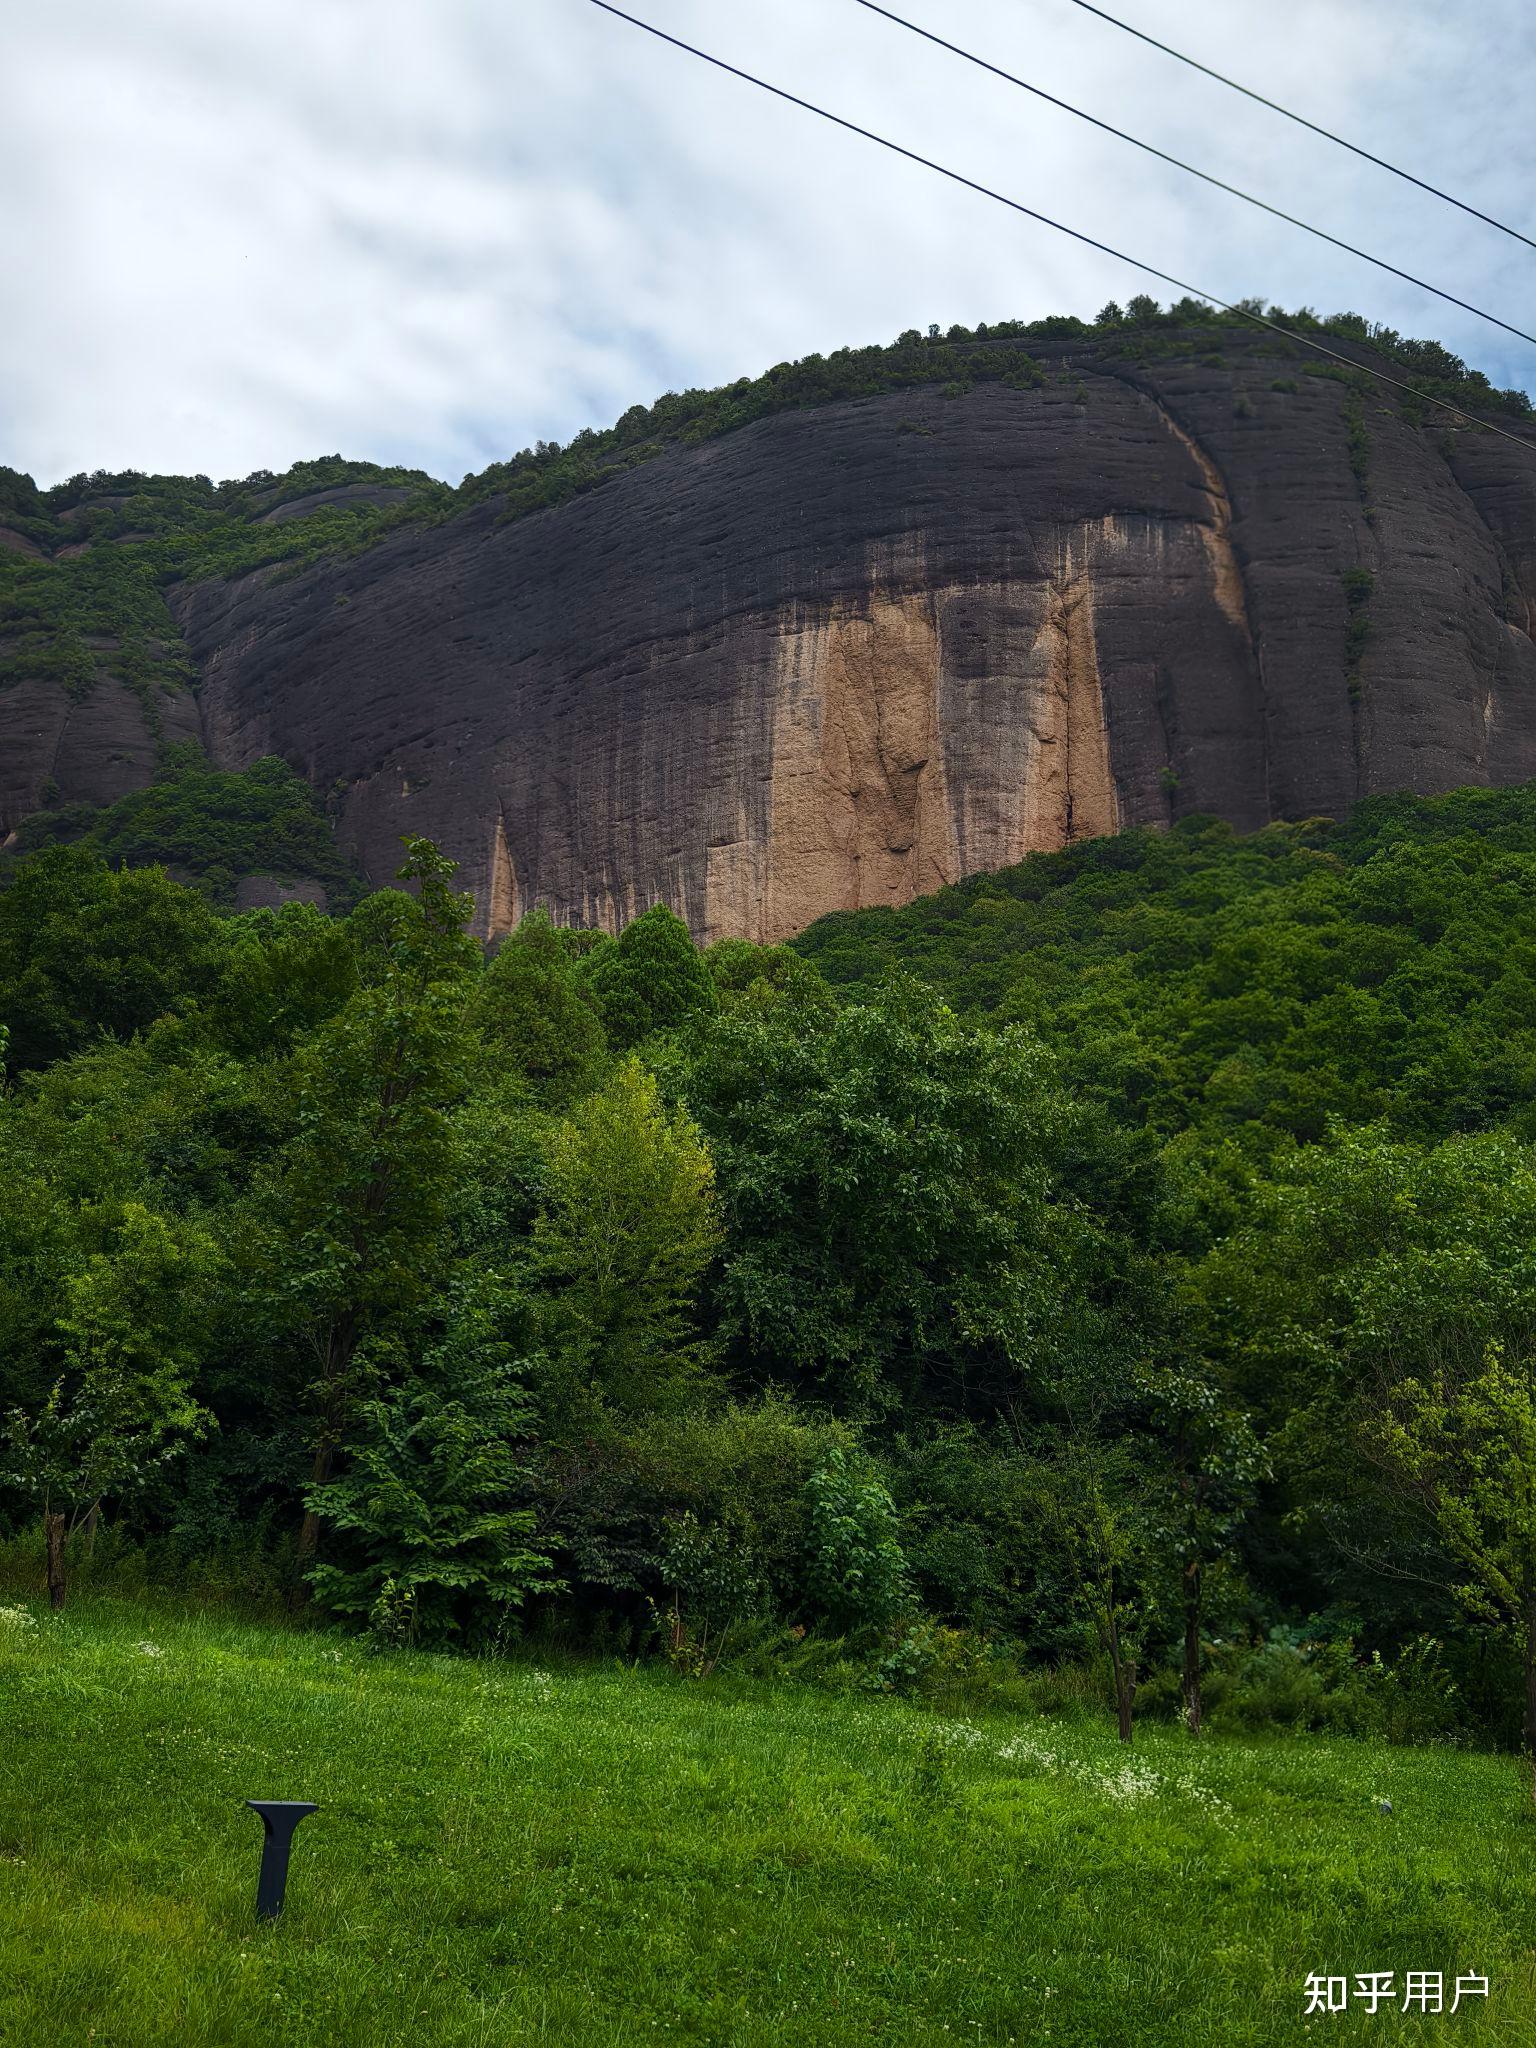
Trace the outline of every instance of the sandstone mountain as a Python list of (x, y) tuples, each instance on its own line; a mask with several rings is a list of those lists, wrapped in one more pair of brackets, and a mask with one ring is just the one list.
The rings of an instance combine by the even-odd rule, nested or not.
[[(496, 492), (391, 524), (376, 510), (409, 493), (397, 478), (344, 484), (248, 512), (270, 536), (361, 496), (384, 522), (371, 546), (166, 584), (163, 599), (192, 690), (94, 672), (82, 683), (15, 675), (0, 691), (0, 828), (42, 804), (101, 803), (145, 782), (167, 738), (194, 737), (226, 769), (281, 754), (330, 802), (338, 838), (374, 882), (391, 877), (404, 833), (429, 835), (459, 860), (488, 937), (542, 903), (560, 920), (613, 927), (660, 899), (704, 937), (780, 938), (830, 910), (900, 903), (965, 874), (1125, 825), (1212, 811), (1248, 830), (1274, 818), (1343, 813), (1364, 793), (1523, 781), (1536, 772), (1536, 425), (1499, 415), (1525, 449), (1246, 333), (1170, 335), (1142, 352), (1085, 330), (1028, 342), (1039, 374), (914, 385), (765, 416), (714, 438), (666, 445), (568, 501), (513, 519)], [(94, 538), (95, 550), (133, 548), (132, 531)], [(36, 520), (13, 538), (48, 550)]]

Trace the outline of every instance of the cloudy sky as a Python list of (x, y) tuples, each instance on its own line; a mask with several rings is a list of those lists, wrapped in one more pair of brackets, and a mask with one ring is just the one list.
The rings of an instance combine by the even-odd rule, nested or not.
[[(908, 326), (1078, 312), (1149, 287), (1139, 275), (705, 67), (578, 0), (76, 0), (0, 0), (0, 278), (0, 460), (49, 481), (96, 466), (236, 476), (328, 451), (420, 466), (451, 481), (540, 437), (563, 440), (665, 390), (718, 383), (803, 353), (891, 337)], [(894, 28), (849, 0), (627, 0), (630, 10), (1219, 295), (1359, 310), (1411, 333), (1437, 335), (1500, 383), (1536, 390), (1536, 350), (1145, 157)], [(1521, 0), (1108, 0), (1113, 12), (1536, 235), (1529, 82), (1536, 67), (1536, 8)], [(1065, 97), (1536, 332), (1536, 253), (1225, 91), (1063, 0), (895, 0), (897, 9)]]

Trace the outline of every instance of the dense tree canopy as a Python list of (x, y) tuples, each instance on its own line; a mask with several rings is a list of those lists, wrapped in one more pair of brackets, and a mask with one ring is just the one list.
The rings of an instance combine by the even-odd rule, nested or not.
[(1069, 848), (906, 907), (825, 920), (789, 948), (695, 944), (661, 906), (614, 936), (563, 932), (535, 913), (486, 960), (436, 849), (409, 844), (400, 883), (334, 918), (307, 904), (233, 916), (156, 868), (111, 867), (94, 845), (47, 846), (17, 862), (1, 895), (0, 1512), (17, 1532), (46, 1526), (55, 1591), (103, 1516), (157, 1568), (308, 1594), (390, 1638), (498, 1639), (509, 1619), (649, 1638), (696, 1671), (751, 1629), (846, 1635), (872, 1684), (902, 1684), (959, 1656), (957, 1627), (1036, 1659), (1102, 1655), (1127, 1734), (1140, 1707), (1368, 1721), (1391, 1679), (1400, 1722), (1536, 1736), (1519, 1669), (1536, 1670), (1536, 1598), (1526, 1486), (1536, 1289), (1536, 791), (1367, 803), (1348, 825), (1283, 824), (1245, 840), (1207, 819)]

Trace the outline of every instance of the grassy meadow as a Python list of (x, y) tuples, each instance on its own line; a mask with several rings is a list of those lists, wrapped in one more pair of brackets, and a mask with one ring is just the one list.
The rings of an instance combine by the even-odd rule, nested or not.
[[(0, 1616), (0, 2040), (125, 2048), (329, 2044), (697, 2043), (806, 2048), (858, 2043), (1266, 2044), (1312, 2037), (1516, 2044), (1536, 2040), (1536, 1828), (1515, 1763), (1492, 1755), (1306, 1737), (1192, 1742), (1179, 1728), (1146, 1728), (1128, 1754), (1106, 1719), (941, 1714), (898, 1701), (731, 1680), (685, 1681), (663, 1668), (368, 1653), (350, 1640), (91, 1596), (60, 1616), (13, 1605)], [(1306, 1974), (1421, 1969), (1488, 1976), (1490, 1997), (1432, 2017), (1360, 2009), (1303, 2021)], [(240, 1805), (249, 1796), (318, 1800), (296, 1838), (286, 1915), (275, 1928), (253, 1922), (261, 1827)]]

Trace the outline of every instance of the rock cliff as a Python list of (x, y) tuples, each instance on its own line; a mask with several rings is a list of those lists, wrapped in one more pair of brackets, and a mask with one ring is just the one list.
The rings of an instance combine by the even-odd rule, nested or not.
[(1135, 363), (1078, 341), (1039, 354), (1048, 374), (1041, 388), (916, 389), (782, 414), (696, 446), (677, 446), (565, 505), (507, 523), (493, 499), (430, 527), (404, 527), (354, 559), (175, 588), (169, 601), (200, 671), (200, 730), (214, 761), (231, 768), (279, 752), (333, 801), (340, 838), (375, 881), (394, 873), (402, 834), (428, 834), (459, 859), (490, 937), (540, 903), (564, 920), (613, 926), (662, 899), (704, 937), (781, 938), (830, 910), (904, 901), (949, 879), (1119, 826), (1211, 810), (1248, 830), (1276, 817), (1342, 812), (1366, 792), (1522, 781), (1536, 773), (1536, 454), (1487, 434), (1413, 422), (1394, 403), (1313, 374), (1238, 335), (1217, 355)]

